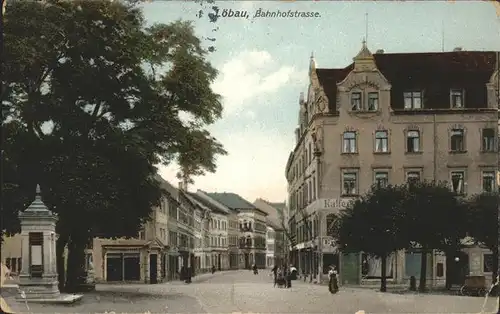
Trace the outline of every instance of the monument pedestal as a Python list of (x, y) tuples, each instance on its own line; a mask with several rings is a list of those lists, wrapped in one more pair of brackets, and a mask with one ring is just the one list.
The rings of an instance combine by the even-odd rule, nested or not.
[(58, 219), (57, 215), (49, 210), (42, 201), (40, 193), (40, 188), (37, 184), (35, 199), (25, 211), (19, 213), (19, 217), (21, 225), (22, 247), (22, 267), (19, 277), (17, 300), (24, 302), (51, 303), (72, 303), (81, 299), (84, 295), (61, 294), (58, 288), (58, 277), (56, 263), (56, 246), (55, 231), (56, 223)]
[[(24, 291), (24, 295), (26, 300), (35, 299), (39, 299), (56, 298), (60, 296), (60, 292), (58, 286), (57, 275), (53, 275), (49, 276), (46, 275), (41, 278), (31, 278), (25, 275), (20, 275), (18, 284), (19, 290)], [(24, 299), (20, 294), (16, 297)]]

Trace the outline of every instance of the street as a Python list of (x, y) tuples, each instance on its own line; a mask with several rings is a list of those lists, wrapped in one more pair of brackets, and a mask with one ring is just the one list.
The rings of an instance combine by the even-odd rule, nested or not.
[[(345, 288), (335, 295), (329, 294), (327, 287), (298, 281), (294, 281), (291, 289), (283, 289), (273, 288), (272, 281), (268, 271), (261, 271), (257, 276), (248, 271), (241, 270), (216, 273), (215, 275), (207, 274), (197, 276), (190, 285), (178, 281), (163, 284), (151, 285), (136, 284), (132, 285), (102, 284), (97, 286), (98, 291), (86, 294), (81, 302), (71, 306), (63, 306), (28, 304), (29, 310), (21, 303), (14, 303), (10, 297), (6, 301), (19, 313), (102, 313), (106, 312), (127, 313), (142, 313), (146, 312), (157, 313), (229, 313), (233, 312), (254, 313), (353, 313), (362, 309), (367, 313), (480, 313), (484, 299), (475, 297), (464, 297), (444, 295), (427, 295), (380, 293), (370, 289), (354, 288)], [(492, 313), (497, 301), (492, 299), (488, 301), (485, 313)]]

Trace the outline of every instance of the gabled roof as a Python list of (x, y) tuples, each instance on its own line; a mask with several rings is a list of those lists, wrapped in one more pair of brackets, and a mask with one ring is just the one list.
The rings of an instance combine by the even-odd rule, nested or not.
[(232, 209), (256, 209), (256, 207), (255, 206), (238, 195), (234, 193), (230, 193), (225, 192), (221, 193), (206, 193), (207, 195), (215, 200), (220, 203)]
[(259, 211), (266, 215), (267, 213), (254, 206), (254, 205), (235, 193), (224, 192), (222, 193), (205, 193), (210, 197), (229, 208), (233, 210), (240, 210), (244, 209), (255, 210)]
[(282, 213), (285, 209), (286, 211), (286, 203), (282, 202), (268, 202), (266, 201), (269, 205), (276, 209), (280, 212)]
[(193, 199), (209, 209), (214, 212), (226, 215), (230, 214), (229, 213), (229, 212), (224, 210), (221, 208), (217, 206), (216, 206), (209, 201), (197, 194), (192, 192), (188, 192), (188, 195), (193, 198)]
[(266, 217), (266, 222), (268, 226), (272, 228), (276, 231), (284, 230), (283, 229), (283, 228), (279, 222), (275, 217)]
[(167, 181), (160, 176), (161, 175), (156, 174), (154, 178), (160, 182), (161, 189), (162, 187), (170, 196), (173, 200), (177, 201), (179, 194), (179, 193), (178, 189), (173, 186)]
[[(465, 108), (487, 108), (487, 99), (486, 86), (495, 70), (496, 60), (496, 52), (488, 51), (454, 51), (452, 52), (408, 53), (385, 53), (373, 54), (376, 66), (392, 86), (391, 91), (391, 107), (396, 110), (404, 108), (403, 92), (416, 89), (424, 91), (424, 109), (449, 109), (449, 89), (465, 89)], [(341, 82), (352, 71), (354, 64), (351, 64), (344, 69), (316, 69), (316, 74), (329, 100), (329, 108), (331, 112), (337, 112), (336, 103), (337, 83)]]

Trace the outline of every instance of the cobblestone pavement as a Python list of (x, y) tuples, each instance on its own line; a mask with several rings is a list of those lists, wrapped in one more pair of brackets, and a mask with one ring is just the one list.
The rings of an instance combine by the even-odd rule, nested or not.
[[(153, 285), (98, 285), (96, 293), (86, 294), (82, 302), (73, 306), (42, 306), (34, 304), (30, 305), (31, 313), (101, 313), (112, 311), (119, 313), (143, 313), (148, 311), (152, 313), (229, 313), (233, 312), (274, 313), (318, 313), (353, 314), (360, 309), (368, 313), (480, 313), (484, 299), (475, 297), (465, 297), (442, 295), (401, 295), (389, 293), (380, 293), (369, 289), (351, 288), (342, 289), (338, 294), (331, 295), (325, 286), (294, 281), (291, 289), (274, 288), (268, 271), (261, 271), (257, 276), (248, 271), (219, 272), (214, 275), (206, 274), (195, 277), (192, 284), (177, 282)], [(485, 313), (495, 313), (496, 300), (488, 300)], [(25, 309), (20, 312), (28, 313)]]

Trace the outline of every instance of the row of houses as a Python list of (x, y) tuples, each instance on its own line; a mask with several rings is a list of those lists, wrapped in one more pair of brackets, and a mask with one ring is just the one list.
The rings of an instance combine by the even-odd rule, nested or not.
[[(367, 283), (379, 281), (382, 262), (361, 252), (354, 254), (339, 254), (332, 244), (333, 238), (328, 228), (337, 213), (353, 200), (370, 190), (372, 185), (400, 184), (410, 180), (448, 181), (451, 190), (461, 197), (478, 193), (495, 191), (499, 188), (494, 176), (498, 168), (498, 147), (500, 92), (500, 74), (499, 51), (466, 51), (460, 48), (447, 52), (409, 53), (388, 53), (382, 50), (372, 53), (364, 41), (359, 52), (345, 68), (319, 68), (311, 56), (309, 70), (309, 85), (307, 94), (301, 93), (298, 103), (298, 124), (295, 131), (296, 141), (285, 168), (288, 185), (289, 229), (295, 242), (291, 252), (291, 259), (298, 268), (319, 281), (327, 279), (328, 267), (333, 264), (339, 266), (341, 283)], [(434, 252), (428, 256), (427, 279), (434, 285), (444, 284), (446, 278), (455, 283), (460, 283), (465, 275), (484, 275), (491, 279), (493, 255), (489, 250), (471, 243), (463, 252), (457, 252), (456, 257), (446, 259), (441, 252)], [(391, 281), (399, 283), (407, 282), (411, 276), (420, 277), (421, 253), (417, 250), (395, 252), (388, 260), (387, 271)]]
[[(96, 282), (132, 282), (155, 283), (180, 279), (181, 269), (189, 267), (196, 274), (211, 271), (214, 267), (217, 271), (249, 268), (254, 264), (261, 268), (267, 268), (285, 261), (286, 250), (284, 226), (284, 203), (272, 203), (259, 199), (252, 203), (233, 193), (211, 193), (203, 191), (189, 192), (185, 184), (180, 183), (177, 188), (158, 176), (161, 185), (167, 192), (159, 207), (153, 209), (150, 219), (139, 232), (136, 238), (118, 239), (94, 238), (86, 250), (86, 268), (93, 272)], [(4, 239), (1, 251), (2, 261), (14, 274), (21, 270), (21, 254), (22, 240), (18, 234)]]

